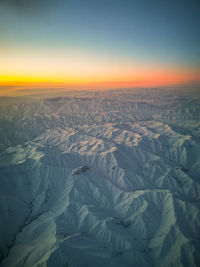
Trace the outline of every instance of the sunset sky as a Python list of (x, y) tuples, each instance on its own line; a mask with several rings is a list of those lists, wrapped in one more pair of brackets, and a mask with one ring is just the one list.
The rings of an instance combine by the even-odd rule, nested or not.
[(93, 86), (112, 87), (155, 86), (196, 83), (200, 83), (200, 2), (196, 0), (184, 1), (170, 0), (166, 1), (140, 0), (0, 0), (0, 86), (72, 86)]

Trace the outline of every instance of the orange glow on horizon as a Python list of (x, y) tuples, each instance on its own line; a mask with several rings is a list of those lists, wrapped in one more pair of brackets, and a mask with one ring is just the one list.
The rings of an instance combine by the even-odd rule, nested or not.
[(134, 60), (130, 61), (117, 58), (111, 56), (107, 57), (103, 55), (84, 53), (80, 51), (76, 50), (53, 52), (54, 51), (17, 50), (19, 49), (0, 54), (1, 58), (0, 73), (0, 86), (5, 86), (50, 87), (54, 87), (89, 88), (116, 88), (141, 87), (164, 86), (183, 84), (190, 82), (200, 82), (200, 69), (181, 66), (173, 66), (158, 64), (142, 61)]
[(161, 71), (152, 70), (152, 71), (141, 72), (131, 76), (122, 75), (120, 76), (116, 74), (116, 76), (112, 75), (103, 77), (104, 76), (95, 77), (89, 78), (91, 77), (78, 76), (80, 77), (50, 77), (25, 76), (0, 75), (0, 86), (25, 86), (32, 87), (36, 86), (45, 87), (56, 87), (65, 86), (74, 88), (76, 87), (80, 88), (84, 87), (95, 87), (112, 88), (123, 87), (125, 88), (137, 86), (137, 87), (168, 86), (172, 85), (183, 84), (195, 81), (200, 83), (200, 79), (197, 71), (195, 72), (190, 72), (186, 70), (178, 71), (161, 70)]

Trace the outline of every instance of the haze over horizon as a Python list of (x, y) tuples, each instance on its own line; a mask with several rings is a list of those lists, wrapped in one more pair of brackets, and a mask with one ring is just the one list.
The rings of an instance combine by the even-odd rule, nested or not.
[(0, 4), (0, 59), (0, 85), (2, 90), (10, 86), (19, 87), (52, 87), (56, 88), (61, 86), (75, 88), (113, 88), (167, 86), (186, 84), (200, 84), (200, 37), (199, 33), (200, 23), (199, 17), (200, 11), (200, 4), (196, 1), (122, 1), (116, 0), (104, 1), (79, 1), (65, 0), (25, 1), (3, 0)]

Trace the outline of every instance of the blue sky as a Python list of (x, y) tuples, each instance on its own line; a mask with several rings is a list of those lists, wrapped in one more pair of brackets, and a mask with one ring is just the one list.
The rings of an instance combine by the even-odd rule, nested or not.
[(100, 0), (46, 0), (40, 1), (26, 0), (2, 0), (0, 4), (0, 27), (1, 51), (9, 49), (13, 51), (23, 50), (36, 51), (51, 50), (54, 52), (75, 49), (80, 52), (87, 54), (94, 54), (104, 58), (110, 58), (114, 60), (126, 62), (129, 64), (136, 62), (158, 64), (168, 67), (181, 68), (185, 67), (190, 68), (199, 68), (200, 64), (200, 1), (175, 1), (131, 0)]

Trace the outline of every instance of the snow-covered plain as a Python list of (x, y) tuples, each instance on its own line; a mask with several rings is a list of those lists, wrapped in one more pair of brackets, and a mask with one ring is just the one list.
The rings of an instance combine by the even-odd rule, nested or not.
[(38, 95), (0, 98), (0, 249), (1, 267), (115, 267), (190, 267), (200, 267), (200, 92), (196, 90), (154, 89), (70, 92), (48, 95)]

